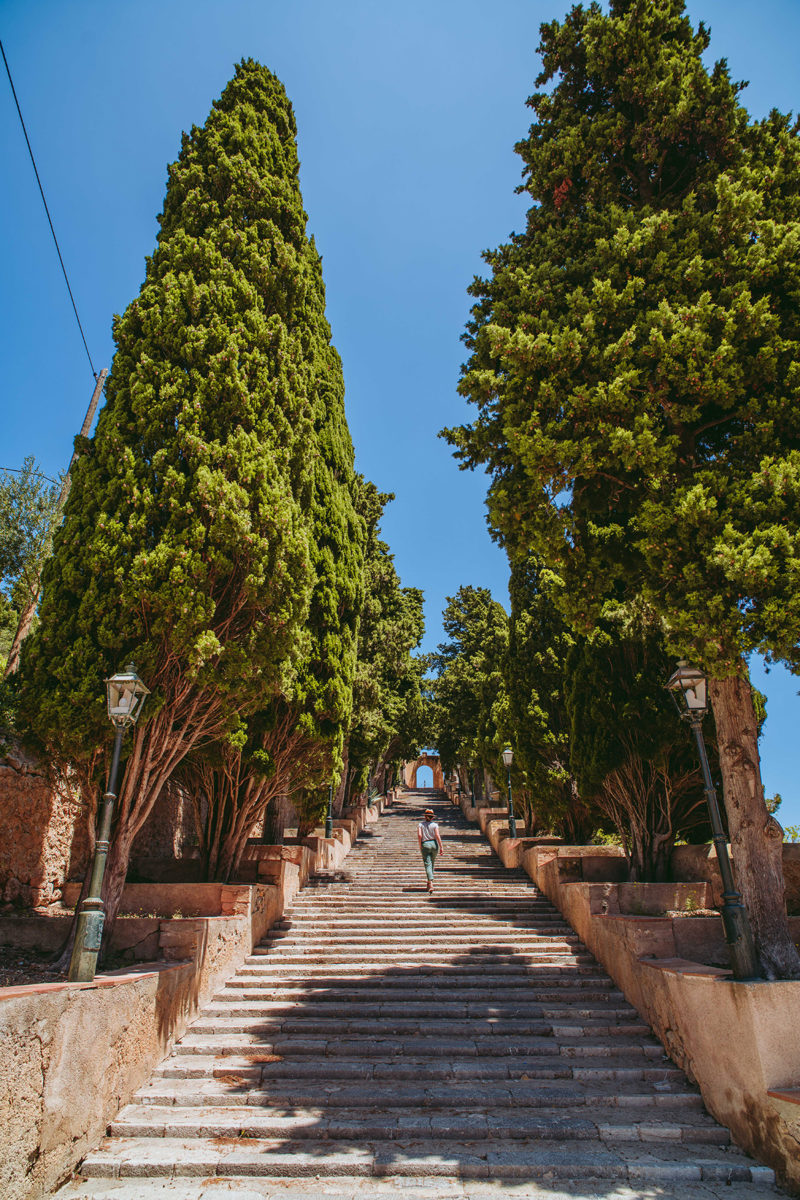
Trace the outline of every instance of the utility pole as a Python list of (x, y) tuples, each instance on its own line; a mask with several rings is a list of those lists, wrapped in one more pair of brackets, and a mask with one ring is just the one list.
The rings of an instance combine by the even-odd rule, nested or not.
[[(102, 368), (96, 378), (96, 384), (80, 432), (80, 437), (87, 437), (91, 428), (108, 372), (108, 368)], [(56, 510), (56, 518), (60, 518), (62, 512), (68, 496), (71, 484), (71, 471), (78, 457), (77, 453), (73, 448), (73, 453), (63, 482)]]

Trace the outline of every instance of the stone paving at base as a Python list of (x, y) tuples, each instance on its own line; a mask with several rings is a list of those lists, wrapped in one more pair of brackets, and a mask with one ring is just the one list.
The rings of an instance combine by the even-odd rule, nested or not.
[(83, 1163), (80, 1177), (57, 1193), (60, 1200), (367, 1200), (491, 1200), (757, 1200), (776, 1195), (772, 1173), (730, 1145), (729, 1134), (705, 1112), (700, 1097), (559, 914), (521, 872), (506, 872), (479, 834), (441, 797), (433, 801), (446, 843), (432, 896), (427, 895), (416, 838), (417, 820), (430, 795), (409, 794), (360, 836), (342, 873), (316, 880), (299, 894), (291, 910), (202, 1013), (151, 1079), (110, 1126), (108, 1139)]

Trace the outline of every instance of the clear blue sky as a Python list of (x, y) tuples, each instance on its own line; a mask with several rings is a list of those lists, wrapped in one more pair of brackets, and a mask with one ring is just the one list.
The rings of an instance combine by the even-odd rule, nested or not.
[[(486, 585), (506, 601), (506, 558), (489, 540), (484, 524), (484, 479), (459, 472), (436, 431), (467, 416), (455, 389), (464, 352), (459, 340), (470, 307), (465, 287), (481, 268), (480, 253), (523, 225), (525, 201), (514, 194), (521, 166), (512, 148), (530, 124), (524, 100), (534, 87), (539, 22), (565, 13), (565, 0), (338, 0), (135, 0), (1, 0), (0, 28), (95, 364), (111, 365), (110, 319), (136, 295), (153, 245), (169, 162), (177, 156), (181, 131), (202, 122), (241, 57), (252, 56), (269, 66), (284, 81), (297, 113), (305, 206), (323, 258), (331, 325), (346, 371), (348, 415), (361, 471), (397, 496), (383, 524), (404, 582), (425, 589), (429, 648), (437, 643), (444, 600), (463, 583)], [(3, 408), (0, 466), (16, 466), (31, 452), (51, 474), (65, 467), (93, 385), (55, 255), (7, 83), (0, 76), (0, 151), (4, 181), (0, 197), (0, 392)], [(734, 77), (751, 81), (743, 99), (753, 114), (798, 108), (796, 56), (800, 40), (800, 2), (791, 0), (690, 0), (689, 12), (712, 27), (712, 57), (727, 57)], [(762, 746), (765, 785), (784, 796), (783, 822), (800, 823), (797, 681), (778, 667), (765, 679), (756, 667), (754, 680), (768, 693), (769, 715)]]

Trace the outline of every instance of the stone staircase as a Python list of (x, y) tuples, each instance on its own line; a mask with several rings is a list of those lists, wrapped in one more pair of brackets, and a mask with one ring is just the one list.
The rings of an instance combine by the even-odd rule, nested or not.
[(441, 796), (433, 798), (447, 849), (437, 866), (435, 891), (428, 896), (416, 841), (417, 816), (432, 795), (409, 794), (361, 835), (339, 875), (314, 880), (297, 897), (290, 913), (208, 1006), (151, 1080), (110, 1126), (108, 1139), (82, 1164), (81, 1178), (58, 1193), (63, 1199), (172, 1197), (344, 1197), (394, 1195), (439, 1197), (680, 1197), (684, 1200), (724, 1196), (750, 1200), (775, 1194), (771, 1173), (730, 1145), (729, 1136), (705, 1111), (698, 1093), (664, 1055), (661, 1046), (555, 910), (522, 873), (503, 870), (481, 837)]

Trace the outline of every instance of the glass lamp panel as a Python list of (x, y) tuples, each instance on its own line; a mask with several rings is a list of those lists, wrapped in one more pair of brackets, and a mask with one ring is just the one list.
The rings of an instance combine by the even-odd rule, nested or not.
[(706, 698), (707, 688), (707, 682), (705, 676), (701, 676), (693, 681), (693, 686), (684, 688), (687, 702), (689, 709), (693, 711), (704, 710), (707, 706)]

